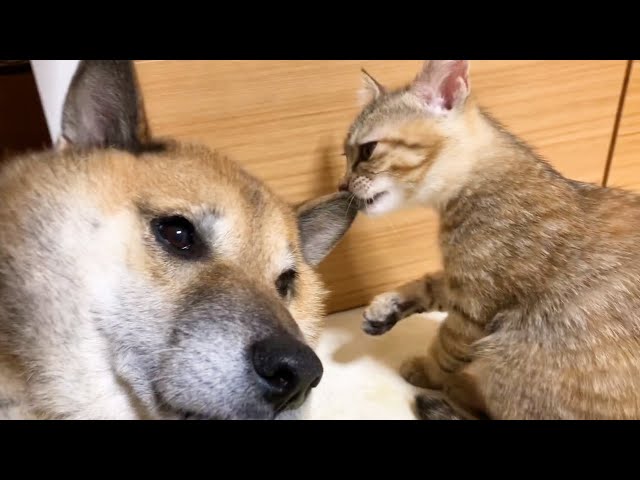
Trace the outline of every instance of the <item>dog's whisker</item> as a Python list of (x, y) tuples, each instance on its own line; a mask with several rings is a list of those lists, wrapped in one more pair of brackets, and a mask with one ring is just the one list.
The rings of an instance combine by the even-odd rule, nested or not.
[(172, 375), (158, 375), (160, 376), (152, 377), (151, 376), (150, 381), (155, 383), (163, 380), (170, 380), (174, 378)]
[(177, 352), (184, 351), (184, 347), (176, 346), (178, 347), (165, 348), (153, 351), (152, 354), (153, 355), (164, 353), (173, 352)]

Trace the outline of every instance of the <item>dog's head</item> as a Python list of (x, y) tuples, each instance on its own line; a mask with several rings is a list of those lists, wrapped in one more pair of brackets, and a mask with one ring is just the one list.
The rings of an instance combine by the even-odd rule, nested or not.
[[(30, 164), (33, 203), (39, 197), (43, 205), (33, 211), (33, 221), (41, 227), (30, 246), (38, 250), (39, 275), (47, 276), (51, 289), (74, 288), (62, 302), (72, 302), (74, 309), (83, 309), (107, 346), (112, 373), (151, 417), (237, 418), (272, 419), (297, 409), (322, 378), (322, 365), (312, 349), (322, 316), (323, 286), (314, 269), (342, 237), (356, 216), (356, 208), (349, 208), (349, 194), (331, 195), (293, 207), (284, 203), (265, 186), (232, 161), (204, 147), (154, 141), (150, 136), (131, 61), (82, 61), (74, 78), (64, 106), (62, 133), (57, 154)], [(47, 273), (64, 270), (64, 277)], [(58, 244), (50, 245), (57, 234)]]

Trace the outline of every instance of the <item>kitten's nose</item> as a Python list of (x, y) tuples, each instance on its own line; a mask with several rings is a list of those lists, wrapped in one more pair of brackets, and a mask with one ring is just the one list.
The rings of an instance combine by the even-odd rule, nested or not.
[(343, 181), (338, 187), (338, 190), (341, 191), (348, 191), (349, 189), (348, 183), (347, 181)]

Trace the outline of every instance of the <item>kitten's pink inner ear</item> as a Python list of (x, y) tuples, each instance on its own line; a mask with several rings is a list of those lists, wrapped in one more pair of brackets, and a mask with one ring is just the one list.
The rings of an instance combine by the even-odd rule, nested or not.
[(445, 79), (441, 88), (441, 93), (444, 100), (444, 105), (447, 110), (453, 109), (457, 100), (458, 100), (463, 96), (465, 97), (468, 92), (468, 67), (466, 61), (455, 61), (451, 63), (451, 69)]
[(413, 87), (414, 91), (430, 106), (451, 110), (457, 105), (464, 102), (469, 93), (468, 68), (468, 62), (463, 60), (435, 60), (426, 63), (423, 69), (414, 82)]

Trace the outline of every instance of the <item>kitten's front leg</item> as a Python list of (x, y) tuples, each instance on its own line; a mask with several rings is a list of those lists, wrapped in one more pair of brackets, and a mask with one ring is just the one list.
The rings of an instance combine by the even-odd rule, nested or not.
[(480, 391), (478, 374), (483, 367), (481, 361), (475, 361), (464, 366), (461, 370), (448, 376), (444, 391), (426, 390), (417, 395), (415, 408), (418, 418), (426, 420), (482, 419), (486, 420), (490, 419), (484, 396)]
[(438, 334), (431, 345), (427, 355), (412, 358), (406, 361), (401, 367), (401, 375), (410, 383), (421, 388), (438, 389), (442, 388), (448, 376), (457, 372), (471, 361), (472, 345), (477, 341), (485, 336), (484, 326), (476, 321), (472, 321), (460, 311), (453, 307), (446, 318), (440, 326)]
[(381, 335), (387, 332), (399, 321), (413, 314), (428, 311), (442, 311), (446, 306), (446, 297), (443, 286), (443, 274), (439, 273), (426, 275), (420, 279), (410, 282), (391, 292), (386, 292), (375, 297), (369, 306), (365, 309), (364, 314), (363, 330), (370, 335)]

